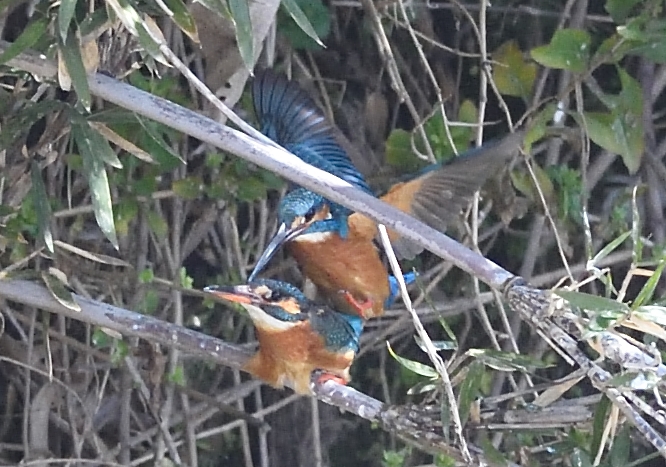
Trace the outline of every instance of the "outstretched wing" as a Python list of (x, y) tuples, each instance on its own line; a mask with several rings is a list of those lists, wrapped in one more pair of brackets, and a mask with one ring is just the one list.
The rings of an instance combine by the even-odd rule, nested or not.
[[(436, 164), (428, 167), (413, 179), (393, 186), (381, 199), (404, 212), (408, 213), (435, 229), (444, 232), (449, 224), (457, 219), (462, 209), (468, 206), (474, 195), (485, 183), (489, 179), (500, 171), (517, 152), (525, 134), (521, 131), (512, 134), (501, 140), (490, 142), (481, 147), (473, 149), (445, 164)], [(388, 230), (394, 249), (401, 258), (412, 258), (421, 252), (423, 248), (408, 240), (401, 237), (394, 231)], [(355, 231), (367, 231), (367, 235), (375, 235), (374, 223), (365, 216), (356, 213), (351, 216), (349, 221)]]
[(269, 70), (257, 74), (252, 86), (252, 93), (255, 112), (260, 123), (262, 133), (292, 152), (306, 162), (335, 175), (352, 184), (370, 193), (370, 189), (362, 175), (353, 164), (348, 155), (336, 140), (334, 127), (328, 123), (324, 115), (311, 98), (296, 82), (290, 81), (285, 77)]

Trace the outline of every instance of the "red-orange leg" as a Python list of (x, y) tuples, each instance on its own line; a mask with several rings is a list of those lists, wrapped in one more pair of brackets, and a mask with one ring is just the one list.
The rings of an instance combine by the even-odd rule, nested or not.
[(359, 316), (364, 317), (366, 316), (366, 312), (372, 309), (373, 305), (373, 301), (371, 299), (367, 299), (363, 301), (358, 301), (350, 292), (346, 291), (341, 291), (346, 301), (358, 312)]
[(327, 381), (333, 381), (337, 383), (342, 385), (346, 385), (347, 381), (341, 377), (330, 373), (322, 372), (320, 374), (316, 375), (315, 384), (320, 385), (324, 384)]

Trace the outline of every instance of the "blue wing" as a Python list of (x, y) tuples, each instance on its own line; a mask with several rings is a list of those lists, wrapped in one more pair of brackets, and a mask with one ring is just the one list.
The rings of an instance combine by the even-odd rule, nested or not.
[(359, 350), (360, 337), (363, 330), (363, 321), (360, 317), (343, 314), (328, 308), (324, 309), (320, 308), (318, 310), (310, 313), (310, 325), (312, 329), (324, 338), (324, 343), (327, 349), (336, 352), (351, 350), (357, 353)]
[(335, 139), (335, 128), (327, 122), (325, 117), (310, 96), (294, 82), (288, 80), (282, 75), (267, 70), (257, 74), (252, 86), (252, 93), (255, 111), (261, 126), (261, 132), (306, 162), (339, 177), (371, 194), (372, 193), (364, 178), (351, 161), (348, 155)]
[[(385, 300), (384, 307), (388, 309), (395, 301), (400, 295), (400, 288), (397, 280), (394, 275), (389, 275), (389, 286), (390, 290), (389, 297)], [(402, 275), (407, 286), (411, 284), (416, 280), (416, 272), (409, 272)]]

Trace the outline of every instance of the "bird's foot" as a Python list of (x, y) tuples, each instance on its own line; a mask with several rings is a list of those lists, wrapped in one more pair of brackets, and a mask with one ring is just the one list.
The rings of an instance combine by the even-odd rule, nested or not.
[(371, 299), (367, 299), (362, 301), (358, 301), (350, 292), (346, 291), (342, 291), (340, 292), (347, 302), (361, 317), (365, 317), (368, 313), (368, 312), (372, 310), (374, 303)]
[(328, 381), (333, 381), (341, 385), (346, 385), (347, 381), (343, 378), (337, 375), (318, 370), (313, 377), (314, 385), (321, 385)]

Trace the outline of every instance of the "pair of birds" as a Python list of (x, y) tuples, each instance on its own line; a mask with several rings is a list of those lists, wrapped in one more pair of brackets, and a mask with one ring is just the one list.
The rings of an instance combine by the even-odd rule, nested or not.
[[(345, 385), (350, 379), (349, 368), (358, 350), (364, 320), (380, 316), (398, 295), (397, 281), (388, 272), (374, 241), (378, 233), (376, 223), (368, 217), (352, 211), (313, 192), (297, 187), (288, 192), (278, 206), (279, 229), (257, 262), (247, 284), (234, 286), (212, 286), (204, 289), (222, 299), (241, 304), (248, 312), (256, 328), (260, 350), (247, 362), (245, 370), (277, 388), (289, 385), (298, 393), (311, 394), (311, 374), (316, 371), (322, 371), (320, 378), (333, 379)], [(322, 112), (306, 92), (295, 83), (272, 71), (264, 71), (255, 78), (252, 85), (253, 102), (262, 133), (306, 162), (330, 173), (371, 194), (371, 189), (338, 141), (339, 130), (330, 125)], [(456, 218), (486, 181), (500, 170), (517, 151), (523, 134), (514, 133), (500, 141), (475, 149), (445, 164), (432, 164), (406, 181), (396, 184), (380, 199), (443, 232), (448, 223)], [(255, 277), (284, 244), (304, 273), (332, 304), (332, 308), (308, 300), (299, 289), (288, 283)], [(389, 236), (398, 256), (411, 259), (422, 250), (389, 230)], [(413, 273), (404, 277), (413, 282)]]

